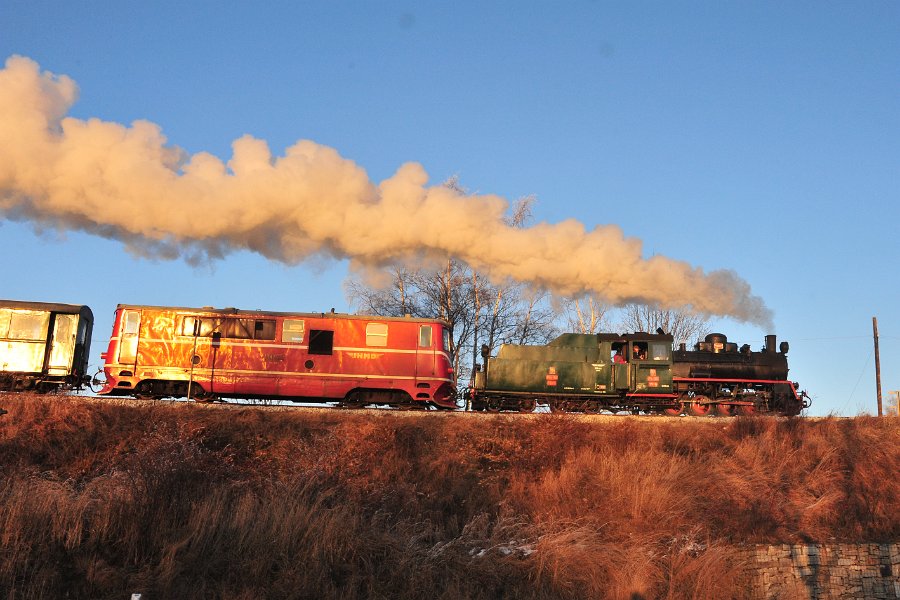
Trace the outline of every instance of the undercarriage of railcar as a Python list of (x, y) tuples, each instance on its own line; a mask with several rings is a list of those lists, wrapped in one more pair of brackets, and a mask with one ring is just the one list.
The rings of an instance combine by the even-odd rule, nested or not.
[(606, 412), (612, 413), (653, 414), (676, 416), (684, 414), (692, 416), (751, 416), (763, 414), (795, 416), (811, 404), (806, 392), (796, 392), (793, 384), (786, 382), (771, 383), (735, 382), (686, 382), (676, 387), (676, 394), (641, 395), (633, 394), (600, 397), (593, 395), (552, 395), (527, 393), (480, 391), (470, 395), (472, 411), (531, 413), (542, 405), (552, 412), (592, 414)]

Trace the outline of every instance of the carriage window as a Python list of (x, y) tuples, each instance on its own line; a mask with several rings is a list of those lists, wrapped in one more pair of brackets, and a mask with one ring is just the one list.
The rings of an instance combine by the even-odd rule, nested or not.
[(650, 356), (651, 359), (657, 361), (665, 361), (669, 360), (670, 354), (670, 346), (665, 343), (653, 343), (649, 346), (651, 351)]
[(47, 334), (50, 314), (46, 312), (34, 311), (15, 311), (10, 315), (9, 330), (8, 334), (10, 339), (27, 340), (40, 340), (45, 339)]
[(304, 338), (305, 328), (305, 324), (304, 320), (286, 319), (283, 322), (282, 342), (289, 342), (302, 343)]
[(333, 352), (333, 340), (334, 332), (325, 330), (310, 330), (309, 348), (308, 350), (309, 354), (324, 355), (331, 355)]
[(432, 327), (429, 325), (420, 326), (419, 335), (419, 348), (430, 348), (432, 345)]
[(10, 309), (0, 309), (0, 338), (6, 338), (8, 335), (11, 313)]
[(369, 346), (387, 346), (387, 342), (388, 328), (387, 324), (381, 323), (368, 323), (366, 327), (366, 344)]

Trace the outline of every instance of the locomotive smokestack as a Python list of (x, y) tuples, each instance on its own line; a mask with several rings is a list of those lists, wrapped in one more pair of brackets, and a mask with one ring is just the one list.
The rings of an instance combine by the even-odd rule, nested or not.
[(430, 186), (423, 166), (408, 162), (380, 184), (370, 180), (363, 169), (331, 148), (303, 139), (285, 150), (284, 156), (274, 156), (265, 141), (246, 135), (232, 143), (232, 157), (226, 162), (204, 151), (193, 155), (169, 144), (158, 125), (140, 120), (128, 126), (94, 119), (82, 120), (66, 116), (78, 94), (77, 86), (70, 78), (41, 71), (35, 61), (14, 55), (0, 71), (0, 217), (28, 220), (40, 228), (82, 231), (121, 241), (133, 254), (170, 259), (182, 257), (192, 265), (217, 260), (234, 251), (248, 250), (289, 265), (320, 256), (350, 260), (353, 270), (377, 274), (388, 265), (433, 266), (453, 256), (497, 282), (519, 281), (571, 298), (592, 293), (613, 304), (644, 303), (664, 308), (681, 308), (767, 325), (772, 317), (760, 298), (752, 294), (749, 284), (727, 269), (707, 272), (688, 263), (659, 256), (644, 259), (643, 244), (613, 224), (588, 228), (574, 220), (517, 228), (506, 223), (510, 203), (494, 195), (466, 195), (447, 186)]
[(776, 335), (771, 334), (765, 336), (765, 348), (767, 352), (776, 353)]

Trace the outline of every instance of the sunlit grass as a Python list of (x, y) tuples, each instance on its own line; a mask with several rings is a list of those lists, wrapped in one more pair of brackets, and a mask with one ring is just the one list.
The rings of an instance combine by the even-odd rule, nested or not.
[(547, 414), (535, 417), (320, 411), (277, 411), (253, 408), (220, 409), (185, 403), (101, 403), (79, 398), (3, 396), (0, 424), (0, 596), (11, 599), (62, 597), (121, 598), (138, 591), (151, 598), (738, 598), (746, 597), (746, 577), (736, 543), (893, 542), (900, 533), (900, 513), (897, 509), (900, 432), (897, 419), (639, 419), (624, 417), (597, 420)]

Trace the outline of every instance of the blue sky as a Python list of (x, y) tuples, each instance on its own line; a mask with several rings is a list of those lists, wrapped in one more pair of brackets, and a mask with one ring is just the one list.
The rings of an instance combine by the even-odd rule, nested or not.
[[(73, 78), (81, 91), (68, 116), (125, 124), (142, 119), (158, 124), (169, 143), (193, 154), (206, 151), (227, 162), (233, 141), (246, 134), (265, 140), (276, 156), (302, 138), (330, 147), (365, 170), (372, 182), (382, 182), (408, 161), (421, 163), (434, 185), (455, 174), (470, 191), (512, 199), (534, 194), (536, 220), (556, 223), (572, 217), (589, 227), (614, 224), (643, 243), (644, 256), (663, 255), (709, 271), (732, 269), (774, 313), (775, 334), (791, 343), (791, 376), (815, 398), (812, 414), (875, 412), (872, 316), (879, 320), (883, 391), (900, 389), (900, 279), (896, 270), (900, 176), (900, 8), (896, 2), (488, 3), (299, 2), (295, 3), (75, 3), (4, 0), (0, 6), (0, 62), (16, 54), (35, 60), (43, 70)], [(341, 285), (348, 274), (345, 262), (317, 258), (292, 267), (241, 251), (209, 266), (133, 257), (117, 241), (0, 218), (0, 252), (5, 258), (0, 297), (90, 304), (97, 317), (92, 363), (99, 364), (116, 303), (231, 306), (280, 310), (350, 310)], [(733, 341), (761, 346), (765, 328), (724, 318), (713, 323)]]

